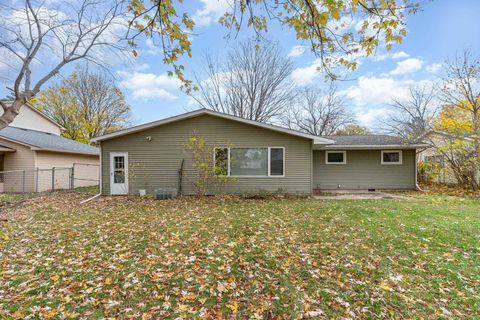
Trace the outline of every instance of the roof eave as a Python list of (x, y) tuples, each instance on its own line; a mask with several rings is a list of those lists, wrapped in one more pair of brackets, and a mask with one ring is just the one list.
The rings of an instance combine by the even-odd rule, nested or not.
[(416, 149), (427, 148), (431, 146), (427, 144), (410, 144), (408, 145), (328, 145), (323, 147), (317, 148), (315, 149), (318, 150), (342, 150), (346, 149), (357, 150), (371, 150), (394, 149)]
[(201, 109), (157, 121), (156, 121), (121, 130), (91, 139), (92, 142), (99, 142), (137, 132), (178, 121), (187, 119), (203, 115), (210, 115), (218, 117), (248, 124), (270, 130), (280, 132), (313, 140), (315, 144), (320, 144), (325, 145), (334, 143), (333, 140), (323, 138), (299, 132), (295, 132), (289, 129), (279, 127), (233, 116), (205, 109)]
[(56, 149), (46, 148), (32, 147), (29, 149), (36, 151), (40, 151), (53, 152), (60, 153), (79, 154), (86, 155), (99, 156), (100, 152), (100, 151), (93, 153), (95, 152), (91, 152), (72, 150)]

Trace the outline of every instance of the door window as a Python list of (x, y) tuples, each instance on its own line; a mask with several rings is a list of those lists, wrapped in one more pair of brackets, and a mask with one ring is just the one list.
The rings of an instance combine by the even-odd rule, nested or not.
[(123, 156), (114, 156), (113, 160), (114, 168), (114, 183), (124, 183), (125, 181), (125, 157)]

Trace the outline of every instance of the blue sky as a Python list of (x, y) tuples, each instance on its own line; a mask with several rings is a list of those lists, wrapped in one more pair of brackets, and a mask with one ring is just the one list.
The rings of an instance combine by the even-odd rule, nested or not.
[[(408, 98), (408, 87), (419, 84), (430, 86), (442, 76), (441, 64), (447, 57), (452, 57), (464, 48), (470, 48), (475, 55), (480, 55), (480, 0), (435, 0), (424, 2), (421, 11), (407, 18), (407, 35), (402, 44), (395, 45), (390, 52), (380, 49), (374, 57), (359, 59), (360, 67), (348, 76), (350, 80), (338, 83), (339, 88), (348, 98), (350, 110), (355, 113), (360, 124), (372, 127), (389, 111), (388, 104), (392, 97), (403, 99)], [(157, 44), (151, 40), (141, 39), (138, 57), (131, 63), (118, 63), (112, 65), (112, 70), (118, 77), (121, 88), (126, 95), (137, 123), (147, 122), (178, 114), (195, 107), (191, 99), (177, 88), (177, 80), (166, 76), (167, 67), (162, 64), (162, 57)], [(227, 31), (216, 22), (222, 11), (223, 0), (188, 1), (186, 9), (196, 21), (196, 35), (192, 36), (193, 58), (181, 60), (186, 68), (186, 75), (192, 77), (192, 71), (200, 72), (204, 65), (203, 60), (205, 54), (209, 53), (221, 56), (239, 41), (252, 35), (245, 28), (236, 39), (226, 40)], [(290, 55), (294, 62), (295, 70), (292, 74), (292, 80), (300, 86), (309, 85), (324, 86), (323, 75), (315, 71), (317, 62), (313, 55), (302, 47), (308, 44), (297, 41), (292, 31), (274, 24), (265, 36), (279, 43), (286, 55)]]

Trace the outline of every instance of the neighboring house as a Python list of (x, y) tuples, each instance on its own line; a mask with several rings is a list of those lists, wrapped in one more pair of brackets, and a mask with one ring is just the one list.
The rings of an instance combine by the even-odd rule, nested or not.
[[(150, 193), (157, 188), (178, 188), (181, 180), (183, 194), (193, 194), (194, 171), (191, 154), (185, 150), (185, 143), (194, 134), (202, 137), (216, 150), (212, 152), (212, 162), (221, 165), (226, 162), (225, 172), (236, 180), (223, 185), (220, 190), (211, 190), (210, 193), (241, 193), (274, 192), (293, 194), (310, 194), (316, 189), (326, 190), (351, 189), (414, 189), (416, 185), (416, 149), (425, 145), (404, 145), (400, 139), (386, 136), (319, 137), (272, 125), (257, 122), (205, 109), (195, 111), (118, 131), (95, 138), (101, 149), (101, 192), (106, 195), (127, 194), (138, 194), (138, 189), (146, 189)], [(184, 160), (182, 180), (178, 174)]]
[[(0, 131), (0, 192), (25, 192), (42, 191), (51, 189), (53, 177), (53, 184), (60, 188), (66, 188), (65, 181), (69, 181), (68, 170), (63, 168), (71, 168), (76, 164), (83, 164), (77, 167), (83, 172), (77, 172), (77, 177), (83, 176), (88, 179), (75, 181), (77, 186), (99, 184), (93, 180), (98, 176), (99, 152), (98, 148), (65, 138), (60, 136), (62, 127), (44, 114), (28, 104), (21, 107), (18, 115), (10, 125)], [(57, 174), (52, 177), (52, 171), (47, 169), (58, 168)], [(0, 109), (0, 115), (4, 112)]]
[[(457, 184), (458, 182), (450, 165), (442, 153), (438, 151), (438, 147), (446, 143), (461, 139), (465, 141), (472, 141), (472, 139), (467, 136), (461, 137), (445, 132), (434, 130), (430, 130), (418, 138), (420, 140), (426, 142), (429, 146), (419, 152), (419, 162), (435, 164), (436, 168), (430, 165), (428, 169), (436, 171), (433, 178), (435, 182), (451, 184)], [(431, 175), (428, 171), (424, 174)]]

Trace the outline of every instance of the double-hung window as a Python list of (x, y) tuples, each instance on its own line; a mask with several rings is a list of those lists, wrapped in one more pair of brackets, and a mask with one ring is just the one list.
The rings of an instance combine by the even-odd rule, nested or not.
[(215, 166), (215, 174), (236, 177), (282, 177), (285, 173), (285, 151), (283, 147), (258, 147), (246, 148), (215, 148), (214, 156)]

